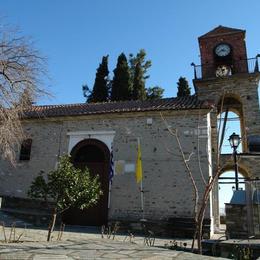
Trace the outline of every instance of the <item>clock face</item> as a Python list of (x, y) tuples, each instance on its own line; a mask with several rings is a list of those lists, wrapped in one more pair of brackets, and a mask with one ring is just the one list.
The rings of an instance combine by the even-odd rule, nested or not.
[(222, 77), (230, 75), (231, 72), (230, 67), (229, 67), (225, 65), (221, 65), (217, 67), (216, 72), (216, 77)]
[(231, 50), (229, 45), (225, 44), (219, 44), (215, 49), (216, 56), (217, 55), (221, 57), (227, 56), (230, 52)]

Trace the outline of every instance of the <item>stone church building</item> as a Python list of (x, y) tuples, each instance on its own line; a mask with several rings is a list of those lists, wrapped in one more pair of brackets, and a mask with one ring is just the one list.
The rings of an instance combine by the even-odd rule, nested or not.
[[(87, 210), (69, 211), (64, 215), (67, 223), (81, 225), (101, 225), (116, 221), (124, 223), (137, 223), (143, 216), (150, 224), (167, 226), (171, 223), (188, 222), (193, 218), (194, 196), (192, 185), (182, 155), (182, 151), (192, 172), (201, 197), (205, 187), (203, 179), (207, 180), (216, 173), (218, 144), (218, 129), (217, 118), (222, 112), (233, 111), (240, 117), (242, 141), (242, 152), (239, 158), (239, 171), (244, 177), (251, 178), (259, 177), (260, 158), (256, 156), (255, 146), (249, 141), (260, 135), (259, 103), (258, 96), (259, 71), (257, 57), (249, 60), (246, 50), (244, 30), (220, 26), (198, 38), (201, 58), (201, 65), (192, 64), (194, 68), (194, 80), (195, 94), (189, 97), (177, 98), (167, 98), (151, 101), (131, 101), (84, 104), (32, 106), (23, 116), (23, 125), (27, 137), (17, 154), (17, 165), (15, 169), (6, 161), (0, 160), (0, 194), (6, 203), (4, 206), (8, 208), (8, 200), (26, 201), (29, 185), (42, 169), (46, 173), (55, 168), (59, 155), (70, 154), (73, 162), (76, 166), (87, 166), (93, 174), (99, 174), (103, 192), (103, 196), (97, 205)], [(212, 233), (219, 227), (218, 197), (218, 188), (216, 184), (212, 192), (205, 217)], [(135, 169), (138, 139), (140, 142), (142, 155), (143, 177), (144, 213), (141, 209), (140, 188), (135, 179)], [(221, 155), (221, 171), (232, 170), (234, 164), (229, 155)], [(109, 184), (110, 157), (113, 148), (114, 174), (112, 185)], [(177, 133), (178, 139), (172, 133)]]

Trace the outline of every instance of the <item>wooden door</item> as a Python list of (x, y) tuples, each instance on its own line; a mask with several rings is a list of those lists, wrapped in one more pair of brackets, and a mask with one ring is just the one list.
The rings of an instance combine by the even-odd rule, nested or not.
[(108, 203), (109, 181), (109, 150), (104, 148), (103, 145), (93, 143), (94, 142), (84, 142), (84, 145), (81, 144), (76, 151), (72, 151), (72, 159), (75, 167), (82, 169), (86, 167), (88, 168), (92, 176), (99, 175), (99, 179), (101, 184), (101, 188), (103, 193), (97, 204), (94, 205), (87, 209), (82, 210), (74, 208), (71, 208), (64, 213), (62, 218), (66, 224), (77, 225), (99, 226), (107, 224), (108, 210)]

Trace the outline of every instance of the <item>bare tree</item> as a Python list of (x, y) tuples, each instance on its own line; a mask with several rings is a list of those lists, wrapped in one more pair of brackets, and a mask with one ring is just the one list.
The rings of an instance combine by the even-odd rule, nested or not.
[[(198, 186), (195, 180), (194, 175), (189, 164), (191, 157), (194, 155), (193, 152), (186, 157), (178, 133), (178, 129), (174, 129), (170, 127), (166, 120), (161, 113), (161, 117), (165, 125), (169, 132), (175, 139), (183, 162), (187, 172), (192, 185), (193, 190), (194, 202), (193, 212), (194, 216), (195, 228), (192, 245), (192, 251), (194, 248), (194, 242), (196, 238), (197, 240), (198, 250), (201, 255), (202, 253), (202, 246), (201, 244), (203, 232), (203, 225), (204, 221), (205, 213), (209, 200), (210, 194), (214, 186), (218, 180), (218, 178), (222, 171), (222, 168), (220, 164), (220, 154), (222, 142), (218, 146), (218, 150), (216, 156), (216, 161), (214, 165), (210, 164), (210, 160), (208, 157), (208, 161), (209, 167), (213, 169), (212, 176), (205, 178), (202, 171), (200, 163), (200, 158), (198, 158), (200, 176), (202, 180), (203, 184), (203, 189), (200, 197)], [(222, 98), (221, 107), (221, 111), (222, 111), (224, 96), (225, 92)], [(217, 134), (217, 138), (219, 139), (220, 127), (219, 125), (219, 130)], [(199, 137), (199, 132), (198, 134), (198, 139)], [(199, 143), (199, 138), (198, 140), (198, 145)], [(200, 115), (199, 118), (200, 121)], [(222, 130), (225, 131), (225, 129)]]
[(41, 57), (38, 51), (34, 47), (32, 42), (29, 38), (22, 36), (19, 31), (1, 23), (0, 20), (0, 152), (2, 157), (9, 160), (14, 164), (14, 151), (16, 146), (20, 144), (24, 136), (20, 120), (24, 112), (32, 103), (39, 96), (47, 94), (41, 87), (45, 76), (46, 79), (46, 62), (45, 58)]

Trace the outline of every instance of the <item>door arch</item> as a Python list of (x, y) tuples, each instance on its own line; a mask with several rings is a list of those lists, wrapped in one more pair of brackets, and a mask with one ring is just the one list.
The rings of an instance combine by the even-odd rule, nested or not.
[(63, 221), (68, 224), (75, 225), (98, 226), (107, 224), (108, 214), (108, 204), (109, 182), (109, 169), (110, 153), (108, 147), (102, 142), (96, 139), (86, 139), (81, 141), (72, 148), (71, 153), (71, 160), (74, 166), (81, 169), (88, 168), (91, 175), (94, 176), (99, 175), (99, 180), (101, 184), (101, 188), (103, 193), (96, 205), (94, 205), (87, 209), (83, 210), (72, 208), (63, 213)]

